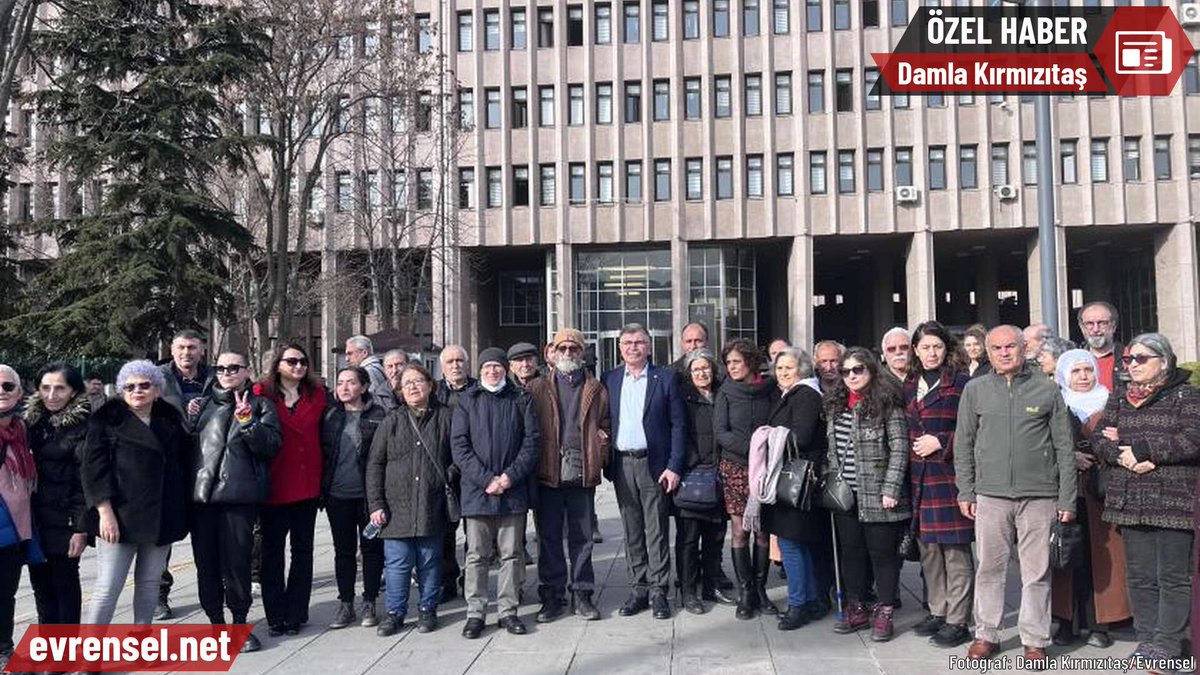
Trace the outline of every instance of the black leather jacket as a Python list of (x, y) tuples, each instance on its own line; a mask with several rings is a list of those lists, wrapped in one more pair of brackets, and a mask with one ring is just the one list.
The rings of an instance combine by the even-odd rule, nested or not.
[[(189, 419), (189, 428), (197, 438), (192, 463), (192, 500), (199, 503), (214, 504), (258, 504), (265, 501), (269, 493), (268, 463), (278, 454), (282, 441), (281, 431), (276, 406), (266, 398), (251, 394), (252, 420), (245, 428), (234, 419), (234, 393), (215, 384), (203, 401), (199, 415)], [(243, 391), (251, 389), (248, 382)]]

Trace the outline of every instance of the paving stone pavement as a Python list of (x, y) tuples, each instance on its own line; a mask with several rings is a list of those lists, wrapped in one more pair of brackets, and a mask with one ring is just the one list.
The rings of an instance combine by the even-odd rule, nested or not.
[[(490, 625), (480, 640), (470, 641), (461, 636), (466, 604), (460, 599), (440, 608), (441, 629), (428, 635), (414, 632), (411, 619), (399, 636), (379, 639), (372, 628), (325, 629), (337, 607), (332, 544), (324, 514), (319, 514), (310, 624), (296, 637), (269, 638), (258, 599), (250, 615), (265, 649), (238, 657), (230, 672), (239, 675), (288, 675), (294, 673), (391, 675), (408, 672), (424, 675), (509, 674), (529, 675), (634, 673), (688, 675), (710, 674), (931, 675), (938, 673), (973, 672), (954, 662), (966, 649), (943, 650), (912, 634), (910, 628), (923, 618), (919, 565), (906, 563), (902, 578), (904, 608), (897, 613), (897, 636), (889, 643), (872, 643), (867, 632), (841, 636), (832, 632), (833, 617), (792, 632), (779, 632), (772, 617), (737, 622), (732, 607), (717, 606), (699, 617), (682, 612), (673, 597), (674, 619), (654, 620), (648, 611), (627, 619), (616, 614), (629, 591), (620, 520), (610, 484), (597, 490), (597, 505), (605, 540), (594, 552), (600, 622), (587, 622), (570, 615), (548, 625), (536, 625), (536, 572), (530, 567), (520, 614), (531, 631), (525, 636), (512, 636), (495, 628), (494, 606)], [(171, 598), (176, 622), (205, 622), (198, 603), (190, 544), (186, 541), (175, 545), (170, 567), (177, 581)], [(1015, 629), (1019, 582), (1015, 562), (1011, 565), (1003, 645), (1012, 662), (1007, 669), (994, 666), (987, 672), (1020, 672), (1016, 659), (1021, 647)], [(1115, 631), (1116, 644), (1107, 651), (1085, 646), (1049, 649), (1052, 657), (1125, 657), (1135, 646), (1130, 630)], [(17, 637), (37, 617), (27, 577), (22, 582), (17, 604)], [(88, 551), (81, 566), (86, 604), (95, 574), (94, 552)], [(132, 588), (126, 585), (114, 623), (131, 621)], [(773, 570), (770, 593), (778, 605), (785, 605), (785, 584)], [(1058, 662), (1058, 672), (1122, 672), (1073, 668), (1064, 660)]]

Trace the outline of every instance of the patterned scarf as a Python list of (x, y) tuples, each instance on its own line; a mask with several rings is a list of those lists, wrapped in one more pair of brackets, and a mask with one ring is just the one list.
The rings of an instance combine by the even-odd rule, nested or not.
[(14, 416), (9, 424), (0, 428), (0, 447), (5, 453), (4, 463), (0, 470), (0, 497), (8, 511), (21, 541), (29, 540), (32, 536), (32, 522), (30, 497), (35, 488), (36, 480), (36, 466), (28, 444), (24, 422)]
[(5, 448), (4, 465), (12, 475), (26, 481), (32, 482), (36, 475), (36, 467), (32, 453), (29, 449), (25, 425), (22, 420), (14, 416), (9, 424), (0, 428), (0, 448)]
[(1138, 407), (1166, 383), (1168, 379), (1166, 369), (1154, 381), (1140, 384), (1135, 382), (1130, 382), (1127, 387), (1126, 398), (1131, 405)]
[(864, 399), (864, 394), (860, 391), (849, 390), (849, 394), (847, 406), (852, 411), (856, 405)]

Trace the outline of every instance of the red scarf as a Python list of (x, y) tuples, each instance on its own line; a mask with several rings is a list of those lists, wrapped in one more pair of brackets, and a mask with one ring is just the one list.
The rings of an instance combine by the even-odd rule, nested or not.
[(1130, 382), (1127, 388), (1126, 395), (1127, 401), (1135, 407), (1139, 406), (1165, 384), (1168, 379), (1164, 370), (1164, 374), (1152, 382), (1141, 384), (1134, 382)]
[(859, 391), (849, 390), (848, 407), (852, 411), (856, 405), (864, 399), (864, 395)]
[(33, 481), (36, 476), (36, 467), (33, 456), (28, 445), (26, 430), (23, 421), (14, 416), (9, 424), (0, 428), (0, 449), (5, 449), (4, 464), (12, 475), (26, 481)]

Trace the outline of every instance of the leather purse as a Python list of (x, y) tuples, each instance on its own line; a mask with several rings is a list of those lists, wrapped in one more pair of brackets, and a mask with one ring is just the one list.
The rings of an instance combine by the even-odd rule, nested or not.
[(721, 505), (723, 500), (718, 469), (715, 465), (701, 464), (686, 470), (677, 489), (673, 495), (673, 500), (677, 509), (691, 511), (708, 511)]
[(814, 491), (818, 483), (813, 462), (798, 455), (794, 436), (789, 434), (787, 444), (787, 458), (781, 468), (776, 484), (776, 503), (803, 511), (810, 510)]
[(830, 511), (840, 513), (853, 513), (856, 508), (856, 500), (854, 492), (848, 481), (844, 477), (840, 460), (837, 455), (836, 449), (834, 449), (834, 458), (837, 463), (836, 467), (826, 471), (822, 477), (819, 502), (821, 506)]

